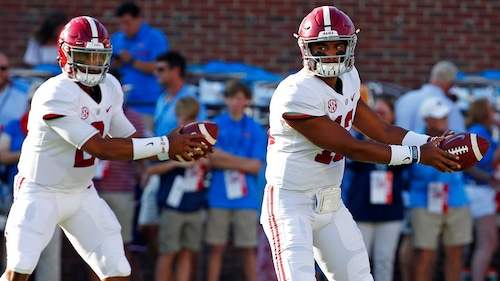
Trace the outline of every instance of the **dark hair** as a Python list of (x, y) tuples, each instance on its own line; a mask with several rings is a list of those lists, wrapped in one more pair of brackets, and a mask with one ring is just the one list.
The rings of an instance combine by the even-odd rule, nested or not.
[(49, 14), (48, 14), (38, 29), (34, 32), (33, 36), (36, 41), (42, 45), (49, 41), (54, 36), (59, 36), (58, 32), (60, 31), (56, 29), (62, 27), (68, 21), (66, 14), (61, 10), (56, 10)]
[(224, 92), (224, 97), (226, 98), (235, 96), (238, 92), (243, 92), (243, 93), (248, 100), (252, 100), (252, 92), (249, 86), (239, 80), (230, 80), (226, 82), (226, 84)]
[(184, 78), (186, 73), (186, 60), (184, 56), (178, 52), (174, 51), (167, 51), (157, 56), (156, 61), (159, 62), (166, 62), (169, 66), (171, 68), (179, 67), (181, 76), (182, 77)]
[(119, 5), (115, 11), (115, 16), (120, 17), (125, 16), (123, 15), (129, 14), (133, 17), (135, 18), (139, 16), (141, 12), (141, 10), (139, 6), (133, 2), (123, 2), (123, 3)]

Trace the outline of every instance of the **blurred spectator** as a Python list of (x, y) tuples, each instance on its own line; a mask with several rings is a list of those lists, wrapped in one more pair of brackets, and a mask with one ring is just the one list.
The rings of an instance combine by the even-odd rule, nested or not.
[(61, 70), (58, 64), (57, 59), (58, 53), (57, 49), (59, 32), (67, 21), (67, 15), (61, 10), (56, 10), (48, 14), (47, 14), (43, 21), (37, 28), (29, 39), (26, 51), (23, 60), (25, 64), (31, 67), (44, 70), (48, 70), (56, 74), (60, 74)]
[(475, 237), (474, 242), (474, 246), (470, 263), (472, 277), (472, 281), (482, 281), (486, 278), (488, 269), (490, 265), (498, 244), (498, 237), (496, 219), (496, 206), (495, 197), (496, 191), (500, 186), (500, 179), (494, 177), (494, 162), (500, 160), (500, 151), (498, 148), (498, 141), (493, 138), (492, 131), (495, 120), (495, 111), (492, 105), (488, 99), (479, 99), (472, 102), (469, 107), (466, 118), (467, 130), (485, 138), (491, 143), (488, 151), (477, 165), (465, 171), (466, 190), (471, 204), (471, 212), (474, 223)]
[[(157, 82), (162, 86), (164, 91), (159, 97), (156, 103), (154, 118), (154, 133), (164, 134), (168, 129), (172, 130), (179, 125), (176, 116), (176, 109), (175, 105), (178, 100), (186, 96), (196, 98), (196, 93), (194, 87), (190, 87), (184, 80), (186, 73), (186, 60), (179, 52), (169, 51), (160, 54), (156, 59), (154, 72), (157, 78)], [(158, 250), (157, 242), (158, 220), (157, 195), (159, 180), (157, 175), (152, 175), (151, 179), (147, 180), (141, 199), (141, 206), (138, 223), (140, 227), (141, 232), (154, 251)], [(204, 106), (200, 105), (197, 120), (205, 120), (206, 118)]]
[[(419, 89), (408, 92), (399, 97), (395, 104), (395, 124), (409, 130), (421, 130), (425, 126), (423, 118), (419, 114), (419, 109), (424, 100), (431, 97), (440, 97), (445, 100), (451, 109), (448, 117), (449, 126), (459, 131), (465, 131), (465, 122), (464, 117), (458, 106), (455, 102), (455, 97), (449, 92), (456, 80), (457, 72), (457, 68), (451, 61), (438, 61), (432, 68), (430, 75), (429, 81)], [(411, 226), (409, 223), (409, 217), (406, 216), (404, 222), (398, 255), (400, 263), (400, 270), (402, 281), (410, 281), (413, 274), (411, 270), (413, 263), (411, 259), (413, 250), (412, 242), (410, 237), (411, 231)], [(408, 193), (403, 190), (403, 199), (407, 198)]]
[[(346, 205), (351, 212), (361, 232), (373, 265), (374, 280), (380, 280), (393, 281), (393, 276), (395, 259), (400, 233), (404, 210), (401, 193), (404, 185), (403, 173), (409, 166), (395, 166), (349, 161), (346, 165), (346, 173), (354, 175), (346, 189)], [(374, 111), (388, 123), (394, 124), (394, 107), (395, 97), (390, 95), (380, 95), (375, 98)], [(361, 133), (357, 133), (355, 137), (363, 139), (364, 137)]]
[[(196, 162), (180, 162), (171, 160), (150, 165), (147, 169), (147, 175), (155, 174), (160, 175), (160, 185), (157, 198), (160, 211), (158, 243), (159, 247), (159, 255), (156, 262), (155, 280), (160, 281), (170, 280), (185, 281), (192, 280), (196, 268), (194, 262), (202, 244), (203, 210), (205, 204), (204, 179), (207, 159), (203, 159)], [(196, 99), (188, 95), (177, 100), (175, 109), (177, 118), (180, 124), (185, 125), (195, 121), (200, 107)]]
[[(20, 119), (11, 120), (6, 126), (4, 131), (0, 135), (0, 164), (6, 165), (6, 171), (7, 177), (4, 184), (2, 184), (2, 204), (3, 212), (6, 214), (9, 210), (13, 200), (13, 194), (14, 176), (18, 173), (17, 165), (20, 155), (22, 144), (27, 134), (27, 126), (31, 100), (41, 83), (37, 81), (32, 84), (28, 92), (28, 102), (27, 109)], [(47, 281), (45, 280), (57, 281), (61, 280), (61, 264), (62, 230), (57, 226), (52, 238), (49, 243), (42, 252), (34, 274), (34, 281)], [(2, 253), (1, 257), (3, 261), (5, 258)]]
[(2, 132), (4, 127), (9, 121), (13, 120), (20, 119), (22, 115), (26, 112), (27, 104), (27, 95), (23, 92), (15, 87), (13, 83), (10, 79), (10, 66), (8, 57), (3, 53), (0, 52), (0, 132)]
[(150, 26), (143, 20), (140, 7), (132, 2), (125, 2), (117, 7), (115, 14), (118, 18), (121, 31), (114, 33), (111, 37), (111, 41), (113, 45), (113, 58), (111, 62), (111, 69), (118, 69), (122, 78), (122, 82), (131, 86), (127, 100), (127, 104), (140, 113), (143, 117), (147, 135), (151, 134), (153, 129), (153, 116), (155, 108), (155, 104), (161, 91), (161, 87), (157, 82), (153, 73), (155, 66), (155, 59), (161, 53), (167, 51), (169, 47), (167, 39), (164, 33), (160, 30)]
[[(163, 91), (156, 103), (155, 113), (154, 115), (155, 133), (159, 134), (163, 134), (175, 128), (178, 124), (178, 120), (176, 117), (175, 105), (178, 100), (186, 96), (190, 96), (198, 100), (195, 86), (190, 85), (185, 82), (187, 62), (185, 58), (181, 53), (174, 51), (169, 51), (159, 55), (156, 59), (155, 68), (155, 75), (156, 73), (158, 83), (162, 86)], [(206, 108), (200, 103), (200, 110), (195, 120), (206, 120)]]
[[(409, 198), (410, 218), (414, 251), (413, 260), (413, 281), (424, 281), (435, 280), (436, 250), (440, 244), (440, 237), (444, 248), (444, 276), (446, 281), (460, 280), (462, 271), (462, 255), (464, 247), (472, 241), (472, 221), (470, 215), (469, 203), (465, 190), (463, 172), (443, 173), (431, 167), (420, 164), (412, 164), (409, 174)], [(421, 132), (431, 136), (441, 136), (449, 129), (448, 120), (452, 109), (442, 97), (432, 97), (424, 100), (419, 110), (420, 117), (424, 119), (425, 125)]]
[(257, 177), (265, 160), (266, 144), (266, 134), (261, 125), (245, 114), (244, 110), (250, 103), (252, 99), (252, 92), (248, 86), (239, 81), (231, 80), (226, 83), (226, 87), (224, 92), (225, 112), (217, 116), (213, 120), (219, 127), (218, 141), (214, 147), (215, 152), (209, 156), (212, 172), (208, 194), (208, 215), (206, 225), (205, 241), (210, 247), (207, 267), (208, 271), (207, 281), (219, 281), (225, 247), (229, 240), (229, 226), (232, 221), (234, 237), (233, 245), (242, 250), (244, 276), (246, 281), (256, 281), (257, 276), (256, 255), (258, 228), (258, 211), (261, 201), (259, 188), (264, 188), (257, 185)]
[(423, 85), (420, 89), (411, 91), (403, 95), (396, 101), (395, 110), (396, 125), (409, 130), (421, 130), (424, 126), (424, 119), (418, 115), (418, 111), (422, 103), (426, 98), (433, 97), (442, 97), (450, 107), (449, 120), (450, 127), (460, 131), (465, 131), (465, 124), (464, 117), (460, 109), (455, 103), (456, 97), (451, 94), (450, 90), (455, 84), (458, 69), (451, 61), (438, 61), (433, 67), (431, 71), (429, 82)]
[[(140, 183), (140, 178), (144, 169), (144, 161), (119, 161), (99, 160), (97, 172), (93, 180), (94, 185), (100, 196), (109, 206), (116, 216), (121, 226), (121, 233), (124, 244), (125, 254), (131, 266), (131, 272), (130, 281), (143, 281), (142, 271), (139, 265), (139, 262), (130, 247), (133, 239), (133, 227), (135, 211), (135, 186)], [(139, 137), (144, 137), (144, 125), (140, 114), (125, 104), (123, 109), (126, 117), (134, 126)], [(99, 280), (96, 274), (89, 268), (89, 273), (92, 280)]]

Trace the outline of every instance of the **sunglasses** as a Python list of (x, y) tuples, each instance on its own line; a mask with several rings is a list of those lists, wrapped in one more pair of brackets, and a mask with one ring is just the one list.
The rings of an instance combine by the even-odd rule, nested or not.
[(166, 68), (167, 67), (157, 67), (156, 66), (155, 71), (159, 73), (163, 72)]
[(0, 70), (3, 71), (7, 71), (9, 68), (9, 66), (0, 66)]

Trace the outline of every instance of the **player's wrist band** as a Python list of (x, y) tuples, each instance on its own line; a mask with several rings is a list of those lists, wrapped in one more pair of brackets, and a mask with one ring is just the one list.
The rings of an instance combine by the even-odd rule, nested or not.
[(143, 159), (157, 155), (167, 154), (167, 158), (168, 156), (169, 146), (169, 142), (167, 136), (159, 136), (161, 137), (139, 138), (132, 138), (133, 148), (133, 160)]
[[(158, 154), (157, 155), (158, 160), (163, 161), (169, 160), (168, 149), (166, 151)], [(167, 141), (168, 143), (168, 140)]]
[(416, 133), (412, 131), (408, 131), (406, 135), (404, 137), (402, 141), (402, 145), (416, 146), (420, 146), (426, 143), (431, 140), (431, 137), (429, 135), (421, 134)]
[(419, 146), (408, 146), (390, 145), (391, 151), (391, 158), (389, 164), (390, 165), (401, 165), (415, 163), (419, 163), (420, 161), (420, 150)]
[(420, 163), (420, 146), (411, 146), (412, 154), (412, 163)]

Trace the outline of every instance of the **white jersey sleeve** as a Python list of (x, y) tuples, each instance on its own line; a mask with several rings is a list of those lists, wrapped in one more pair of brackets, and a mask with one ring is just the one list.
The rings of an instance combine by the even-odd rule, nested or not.
[(272, 97), (270, 105), (270, 117), (269, 142), (267, 155), (266, 178), (268, 183), (283, 188), (295, 190), (306, 190), (321, 187), (339, 185), (342, 179), (344, 170), (344, 160), (343, 156), (334, 152), (325, 150), (312, 143), (302, 135), (287, 124), (283, 117), (284, 113), (289, 118), (303, 118), (313, 116), (326, 116), (347, 130), (351, 129), (357, 103), (360, 97), (360, 80), (357, 72), (354, 67), (351, 71), (340, 76), (343, 83), (342, 93), (338, 93), (320, 79), (307, 73), (303, 70), (288, 77), (280, 83)]
[[(21, 155), (18, 166), (20, 175), (26, 180), (31, 181), (51, 189), (63, 190), (67, 192), (77, 191), (87, 187), (92, 184), (91, 180), (96, 170), (97, 159), (80, 149), (88, 139), (99, 132), (103, 136), (108, 134), (115, 113), (111, 109), (115, 107), (122, 108), (123, 92), (108, 77), (100, 84), (102, 99), (98, 104), (74, 82), (69, 79), (64, 73), (46, 81), (36, 92), (33, 99), (28, 121), (28, 134), (22, 146)], [(133, 125), (126, 130), (133, 132)]]
[[(115, 106), (114, 108), (110, 109), (113, 112), (112, 117), (109, 134), (112, 137), (128, 137), (137, 131), (133, 125), (124, 114), (123, 106)], [(110, 87), (110, 91), (114, 89), (121, 89), (121, 86), (118, 80), (112, 76), (108, 74), (106, 80), (110, 80), (110, 83), (106, 84), (107, 87)], [(117, 99), (116, 104), (121, 105), (124, 103), (123, 96), (123, 92), (119, 95), (117, 95)]]

